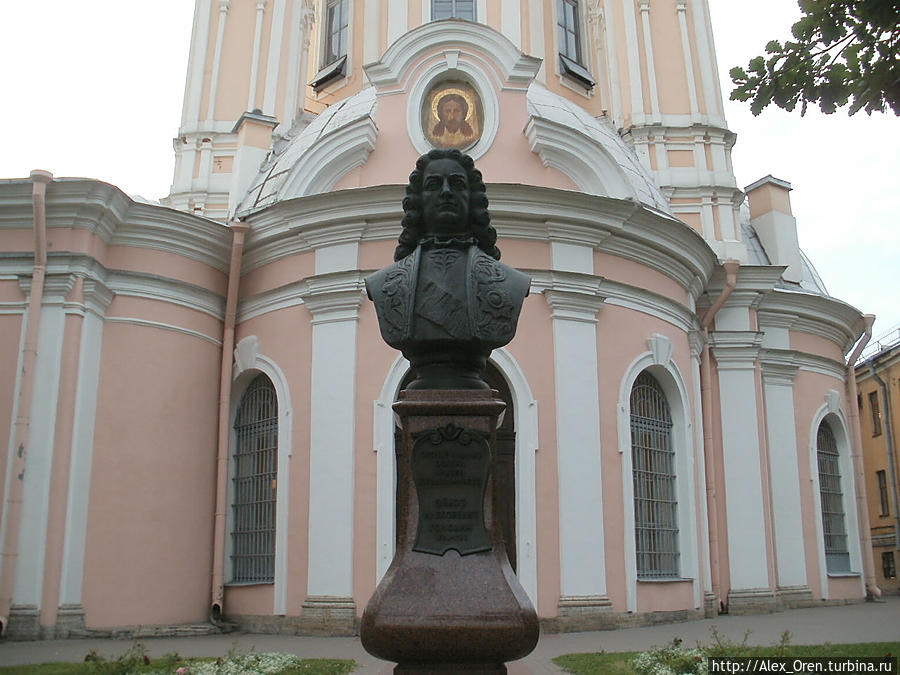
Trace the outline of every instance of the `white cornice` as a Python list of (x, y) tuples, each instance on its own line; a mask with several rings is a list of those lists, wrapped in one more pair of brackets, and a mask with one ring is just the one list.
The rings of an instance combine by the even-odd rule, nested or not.
[(143, 273), (115, 270), (109, 273), (106, 281), (110, 290), (117, 295), (135, 297), (174, 304), (204, 313), (220, 320), (224, 319), (224, 297), (204, 288), (178, 280)]
[[(686, 289), (698, 289), (706, 284), (716, 265), (716, 256), (700, 235), (684, 223), (645, 208), (633, 200), (621, 200), (544, 187), (513, 184), (488, 184), (492, 222), (499, 232), (501, 251), (504, 238), (544, 241), (561, 241), (587, 246), (647, 265), (677, 282)], [(332, 192), (285, 201), (248, 216), (246, 221), (251, 227), (244, 254), (243, 273), (247, 273), (284, 257), (307, 251), (332, 240), (364, 242), (396, 238), (400, 232), (402, 186), (390, 185)]]
[(534, 79), (542, 63), (540, 59), (523, 54), (515, 45), (500, 33), (483, 24), (473, 22), (452, 20), (440, 20), (426, 23), (405, 33), (388, 48), (379, 61), (364, 66), (366, 77), (380, 90), (403, 89), (412, 66), (416, 64), (423, 55), (446, 48), (479, 52), (500, 66), (502, 77), (511, 85), (525, 86)]
[(764, 333), (755, 331), (716, 331), (709, 334), (713, 353), (719, 370), (753, 369), (760, 350)]
[(836, 343), (844, 354), (848, 352), (863, 330), (863, 323), (861, 313), (849, 304), (831, 297), (811, 293), (797, 292), (776, 288), (760, 302), (759, 311), (764, 313), (769, 322), (773, 316), (778, 314), (796, 317), (789, 329), (809, 333)]
[[(47, 187), (47, 224), (49, 229), (85, 229), (99, 237), (105, 244), (131, 246), (165, 251), (201, 262), (221, 271), (227, 270), (230, 253), (231, 236), (227, 227), (217, 222), (162, 206), (134, 201), (115, 186), (91, 179), (55, 179)], [(32, 228), (30, 181), (16, 181), (0, 185), (0, 200), (3, 204), (0, 214), (0, 228)], [(25, 187), (29, 190), (28, 200), (23, 199)]]
[(304, 304), (313, 315), (312, 324), (357, 320), (359, 308), (365, 298), (365, 284), (361, 273), (355, 271), (330, 273), (305, 278), (300, 282), (299, 291)]

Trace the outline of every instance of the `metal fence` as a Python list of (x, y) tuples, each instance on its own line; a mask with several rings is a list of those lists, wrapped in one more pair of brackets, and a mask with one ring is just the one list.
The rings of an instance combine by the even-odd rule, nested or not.
[(630, 397), (633, 482), (637, 573), (639, 578), (671, 578), (679, 576), (679, 562), (676, 481), (674, 463), (675, 455), (672, 444), (672, 421), (670, 408), (663, 391), (656, 379), (644, 371), (636, 380)]
[(242, 397), (234, 425), (237, 443), (234, 459), (233, 485), (232, 576), (232, 583), (271, 583), (274, 579), (276, 488), (278, 420), (276, 391), (268, 377), (261, 373), (251, 383)]

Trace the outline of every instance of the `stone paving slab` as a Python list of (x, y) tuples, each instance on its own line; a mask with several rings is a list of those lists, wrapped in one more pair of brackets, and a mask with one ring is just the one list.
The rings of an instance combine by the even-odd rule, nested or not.
[[(722, 638), (740, 643), (748, 633), (747, 644), (768, 645), (777, 643), (785, 630), (791, 631), (791, 644), (900, 641), (900, 596), (890, 596), (883, 602), (788, 610), (771, 614), (744, 616), (724, 615), (711, 619), (646, 627), (594, 632), (543, 635), (535, 651), (524, 660), (509, 664), (509, 675), (539, 675), (563, 672), (551, 662), (558, 655), (575, 652), (620, 651), (636, 651), (667, 643), (678, 636), (688, 646), (711, 642), (713, 626)], [(308, 637), (238, 633), (231, 634), (167, 638), (149, 638), (140, 640), (154, 657), (174, 652), (187, 656), (224, 656), (230, 649), (287, 652), (306, 658), (349, 658), (360, 663), (357, 675), (388, 675), (392, 670), (392, 665), (374, 658), (364, 651), (358, 637)], [(0, 642), (0, 666), (57, 661), (81, 661), (92, 649), (105, 656), (117, 656), (131, 646), (132, 640), (100, 639), (73, 639), (29, 642)]]

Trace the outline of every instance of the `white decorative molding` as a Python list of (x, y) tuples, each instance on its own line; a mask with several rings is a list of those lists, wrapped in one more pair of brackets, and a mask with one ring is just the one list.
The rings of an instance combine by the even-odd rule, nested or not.
[(447, 49), (426, 59), (417, 69), (417, 76), (411, 87), (407, 102), (407, 131), (411, 142), (420, 154), (425, 154), (434, 147), (427, 139), (422, 124), (422, 105), (429, 90), (437, 83), (443, 80), (464, 80), (475, 88), (482, 100), (483, 119), (481, 136), (474, 146), (464, 151), (476, 160), (485, 154), (492, 144), (499, 128), (499, 101), (495, 89), (497, 84), (485, 69), (484, 56), (456, 49)]
[[(840, 483), (844, 512), (847, 541), (851, 570), (861, 573), (863, 569), (859, 522), (858, 505), (851, 451), (849, 428), (845, 415), (839, 407), (835, 413), (829, 410), (828, 394), (826, 394), (826, 402), (821, 405), (812, 418), (809, 430), (809, 458), (808, 462), (815, 515), (820, 596), (827, 601), (830, 597), (824, 540), (817, 452), (817, 436), (819, 427), (823, 422), (828, 423), (836, 441), (839, 457)], [(859, 576), (859, 596), (865, 595), (863, 575)]]
[(405, 91), (409, 84), (410, 71), (418, 66), (423, 56), (446, 49), (459, 50), (461, 58), (472, 52), (499, 66), (500, 76), (505, 82), (497, 83), (503, 86), (517, 86), (521, 89), (533, 80), (541, 64), (541, 59), (525, 55), (505, 36), (481, 23), (462, 21), (439, 21), (426, 23), (405, 33), (388, 47), (379, 61), (363, 66), (367, 77), (380, 91)]
[(237, 344), (234, 350), (234, 358), (235, 362), (233, 376), (235, 378), (241, 373), (251, 368), (256, 362), (260, 352), (259, 347), (259, 338), (255, 335), (250, 335), (240, 340)]
[(206, 314), (220, 320), (224, 318), (224, 298), (219, 294), (202, 287), (175, 279), (137, 272), (113, 271), (107, 275), (106, 282), (111, 292), (117, 295), (140, 298), (173, 304)]
[(313, 316), (312, 325), (335, 322), (354, 321), (358, 320), (358, 311), (365, 297), (365, 283), (359, 271), (352, 272), (338, 272), (304, 278), (299, 284), (300, 294), (304, 304)]
[(831, 388), (825, 395), (825, 399), (826, 407), (829, 413), (835, 414), (839, 411), (842, 398), (841, 394), (837, 391)]
[(634, 486), (631, 438), (631, 416), (630, 399), (635, 380), (645, 370), (652, 374), (662, 388), (669, 406), (673, 425), (671, 431), (672, 447), (675, 453), (674, 467), (676, 478), (679, 566), (680, 578), (692, 581), (694, 606), (700, 608), (703, 588), (698, 550), (697, 492), (695, 484), (695, 465), (702, 462), (702, 456), (698, 457), (694, 442), (694, 425), (691, 416), (692, 406), (685, 381), (677, 365), (672, 359), (672, 344), (665, 336), (655, 334), (647, 340), (649, 351), (638, 356), (628, 367), (620, 385), (617, 412), (618, 447), (622, 460), (623, 514), (625, 522), (625, 539), (624, 543), (626, 606), (629, 612), (637, 612), (637, 577), (634, 514)]
[[(235, 350), (236, 363), (232, 375), (232, 386), (229, 417), (230, 440), (229, 445), (229, 478), (233, 475), (234, 468), (232, 459), (237, 445), (237, 439), (231, 423), (235, 418), (244, 391), (259, 372), (265, 374), (273, 384), (276, 393), (278, 416), (276, 485), (280, 487), (276, 492), (274, 584), (273, 595), (273, 615), (284, 615), (287, 611), (288, 561), (287, 549), (290, 526), (289, 514), (290, 482), (290, 458), (293, 453), (293, 412), (288, 379), (275, 361), (259, 353), (259, 339), (253, 334), (242, 339)], [(231, 579), (231, 536), (226, 538), (225, 565), (225, 579)], [(233, 530), (233, 510), (229, 507), (226, 526), (229, 532)], [(228, 503), (233, 504), (232, 483), (229, 479)]]
[(670, 340), (665, 336), (655, 332), (647, 341), (648, 348), (652, 356), (653, 364), (659, 366), (667, 366), (673, 354), (673, 346)]
[(131, 325), (149, 328), (153, 328), (170, 331), (197, 338), (220, 347), (222, 343), (220, 338), (207, 335), (198, 331), (171, 324), (134, 317), (118, 316), (108, 316), (103, 320), (108, 323), (130, 324)]

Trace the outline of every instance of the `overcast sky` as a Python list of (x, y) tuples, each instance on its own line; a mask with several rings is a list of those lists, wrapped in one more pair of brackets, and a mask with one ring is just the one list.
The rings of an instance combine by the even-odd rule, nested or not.
[[(156, 200), (168, 193), (175, 164), (171, 140), (179, 127), (193, 10), (192, 0), (32, 0), (28, 2), (0, 1), (0, 130), (0, 178), (22, 177), (38, 167), (59, 176), (81, 176), (105, 180), (130, 193)], [(900, 119), (892, 115), (824, 115), (812, 110), (804, 117), (771, 106), (755, 119), (746, 104), (726, 102), (726, 118), (738, 138), (732, 156), (740, 188), (770, 173), (793, 184), (792, 203), (798, 222), (800, 244), (817, 268), (831, 294), (878, 318), (874, 331), (876, 337), (900, 324), (900, 223), (897, 194), (900, 177)], [(799, 12), (794, 0), (710, 0), (720, 76), (726, 100), (731, 87), (726, 71), (760, 53), (768, 39), (786, 37)]]

